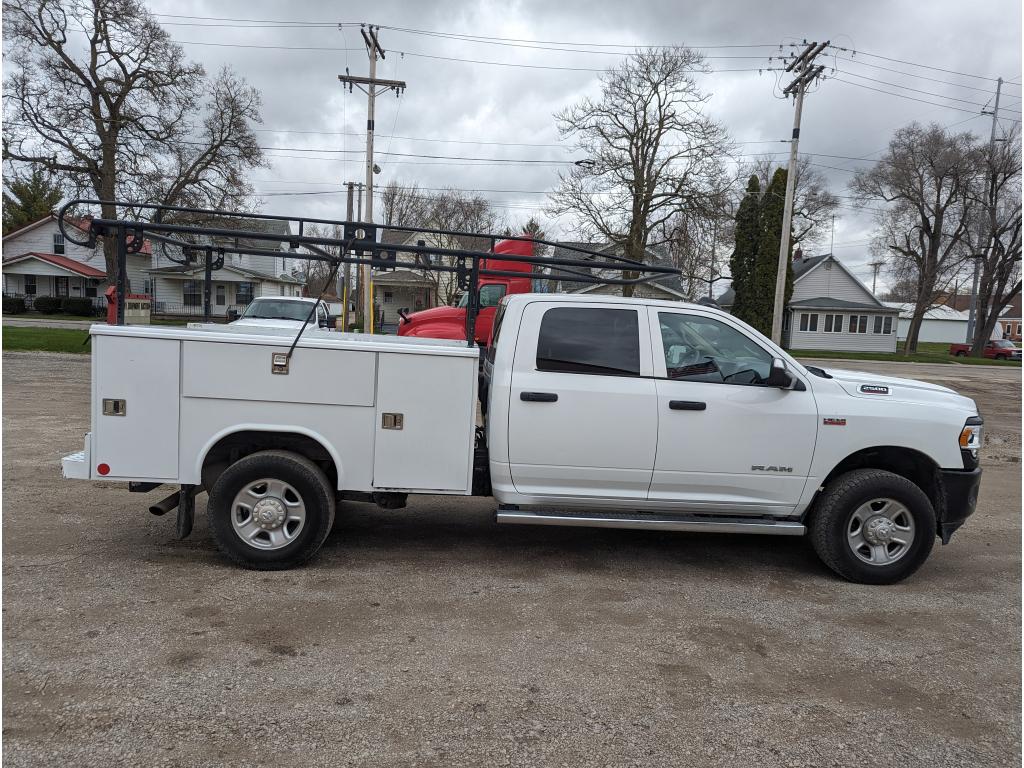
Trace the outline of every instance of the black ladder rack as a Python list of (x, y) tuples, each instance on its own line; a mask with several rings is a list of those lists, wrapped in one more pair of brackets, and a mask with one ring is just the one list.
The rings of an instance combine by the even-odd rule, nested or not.
[[(533, 280), (568, 281), (580, 284), (637, 285), (681, 273), (677, 268), (642, 263), (579, 246), (526, 237), (346, 221), (184, 207), (122, 201), (75, 199), (63, 206), (58, 215), (58, 225), (66, 241), (94, 249), (99, 238), (113, 237), (117, 245), (118, 272), (117, 276), (118, 324), (124, 324), (127, 254), (140, 252), (146, 240), (181, 251), (181, 258), (166, 253), (168, 259), (180, 264), (190, 264), (189, 253), (202, 252), (206, 257), (206, 288), (208, 292), (211, 272), (227, 253), (280, 256), (280, 243), (287, 243), (291, 249), (306, 248), (299, 258), (339, 264), (367, 265), (373, 268), (395, 268), (397, 252), (414, 254), (418, 263), (406, 265), (412, 270), (454, 273), (460, 287), (469, 291), (466, 324), (466, 340), (473, 346), (475, 322), (479, 309), (479, 280), (481, 276), (522, 277), (528, 274)], [(384, 228), (392, 231), (416, 233), (464, 242), (485, 239), (491, 244), (489, 252), (468, 248), (444, 248), (431, 245), (391, 245), (380, 242)], [(505, 240), (533, 242), (534, 246), (548, 246), (573, 253), (573, 258), (561, 258), (493, 253), (495, 243)], [(82, 218), (70, 228), (65, 225), (69, 211), (96, 206), (113, 212), (113, 218)], [(548, 270), (528, 273), (493, 269), (480, 264), (488, 259), (524, 263)], [(340, 228), (342, 238), (306, 234), (312, 224)], [(286, 224), (289, 234), (263, 231), (251, 228), (254, 221)], [(324, 250), (324, 246), (340, 246), (340, 257)], [(431, 257), (451, 257), (453, 263), (441, 264)], [(601, 276), (601, 272), (617, 273), (618, 277)]]

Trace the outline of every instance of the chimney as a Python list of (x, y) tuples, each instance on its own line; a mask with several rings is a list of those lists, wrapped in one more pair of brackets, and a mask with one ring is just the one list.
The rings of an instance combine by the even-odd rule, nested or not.
[(794, 252), (793, 259), (794, 262), (799, 262), (802, 258), (802, 249), (798, 247)]

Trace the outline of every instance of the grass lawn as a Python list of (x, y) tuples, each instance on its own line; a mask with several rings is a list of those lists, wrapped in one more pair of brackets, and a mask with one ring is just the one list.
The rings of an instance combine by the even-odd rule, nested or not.
[(905, 357), (901, 352), (894, 353), (864, 352), (821, 350), (788, 350), (796, 358), (807, 358), (861, 360), (873, 360), (895, 362), (911, 362), (941, 364), (960, 364), (1021, 367), (1021, 363), (1012, 361), (998, 361), (986, 358), (961, 357), (956, 358), (948, 354), (949, 344), (929, 342), (920, 342), (916, 353)]
[(39, 351), (89, 354), (92, 346), (84, 343), (88, 337), (88, 331), (84, 329), (36, 328), (5, 326), (2, 333), (2, 348), (6, 351)]

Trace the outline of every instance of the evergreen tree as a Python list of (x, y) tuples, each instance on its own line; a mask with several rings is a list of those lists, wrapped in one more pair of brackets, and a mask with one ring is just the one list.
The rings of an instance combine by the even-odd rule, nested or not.
[(749, 180), (746, 193), (737, 210), (735, 236), (735, 248), (730, 260), (730, 269), (734, 294), (734, 301), (730, 312), (738, 318), (747, 322), (752, 322), (752, 312), (756, 304), (753, 291), (758, 250), (760, 243), (760, 185), (757, 175), (752, 175)]
[[(743, 318), (767, 337), (771, 334), (775, 292), (784, 213), (787, 170), (779, 168), (775, 172), (761, 200), (760, 213), (760, 238), (753, 281), (752, 306), (749, 312), (751, 319)], [(790, 240), (790, 253), (787, 257), (787, 271), (784, 302), (788, 303), (793, 291), (792, 257), (792, 240)]]
[(63, 197), (63, 191), (60, 185), (54, 182), (51, 176), (39, 168), (34, 168), (28, 176), (16, 176), (8, 180), (3, 194), (2, 229), (5, 236), (10, 233), (39, 220), (53, 212)]

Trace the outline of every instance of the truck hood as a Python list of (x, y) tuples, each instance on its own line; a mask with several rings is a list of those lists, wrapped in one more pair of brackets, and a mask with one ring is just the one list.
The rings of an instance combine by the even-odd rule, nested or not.
[(460, 339), (464, 338), (466, 317), (466, 309), (458, 307), (441, 306), (408, 314), (408, 321), (399, 321), (398, 336), (425, 336), (437, 338)]
[[(298, 330), (303, 324), (302, 321), (279, 319), (244, 318), (232, 322), (227, 325), (232, 326), (263, 327), (276, 328), (286, 328)], [(317, 327), (313, 322), (306, 327), (316, 329)]]
[(861, 371), (828, 368), (824, 371), (848, 394), (854, 397), (881, 399), (941, 405), (978, 412), (974, 401), (945, 386), (918, 380), (887, 376)]

